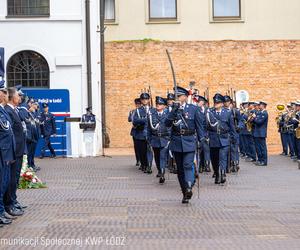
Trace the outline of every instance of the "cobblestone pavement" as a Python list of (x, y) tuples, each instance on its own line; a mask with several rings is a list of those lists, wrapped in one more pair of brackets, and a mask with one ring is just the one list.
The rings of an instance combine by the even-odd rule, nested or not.
[[(269, 167), (259, 167), (242, 162), (239, 175), (230, 175), (226, 186), (222, 187), (214, 185), (210, 174), (202, 174), (200, 184), (200, 198), (197, 199), (197, 189), (190, 205), (181, 205), (181, 196), (176, 176), (170, 174), (164, 186), (159, 185), (155, 175), (150, 176), (142, 173), (133, 165), (133, 157), (127, 156), (110, 158), (48, 159), (38, 162), (42, 169), (38, 174), (48, 185), (48, 189), (30, 190), (22, 190), (18, 192), (20, 201), (28, 206), (25, 215), (19, 218), (11, 225), (0, 229), (1, 241), (0, 249), (32, 249), (25, 240), (34, 239), (38, 244), (36, 249), (41, 249), (46, 243), (51, 243), (50, 249), (242, 249), (300, 249), (300, 172), (296, 164), (284, 157), (276, 156), (271, 157)], [(7, 239), (24, 240), (9, 248)], [(64, 242), (53, 241), (64, 238)], [(72, 244), (62, 248), (62, 244)], [(70, 241), (66, 239), (78, 239)]]

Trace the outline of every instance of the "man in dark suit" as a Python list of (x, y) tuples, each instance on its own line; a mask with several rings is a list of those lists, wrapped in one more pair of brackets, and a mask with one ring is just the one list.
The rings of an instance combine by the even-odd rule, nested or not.
[(19, 112), (17, 108), (20, 102), (20, 98), (19, 94), (15, 88), (8, 88), (8, 103), (5, 107), (6, 112), (9, 114), (12, 124), (11, 124), (15, 140), (16, 146), (15, 154), (17, 159), (11, 165), (11, 170), (10, 181), (8, 189), (5, 195), (5, 206), (7, 213), (13, 216), (18, 216), (23, 215), (25, 206), (23, 206), (17, 201), (17, 197), (16, 192), (19, 181), (22, 164), (24, 152), (25, 152), (25, 129), (22, 124), (19, 114)]

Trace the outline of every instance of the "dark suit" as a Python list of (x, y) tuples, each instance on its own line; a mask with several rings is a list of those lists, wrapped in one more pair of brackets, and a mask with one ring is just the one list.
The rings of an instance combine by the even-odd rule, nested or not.
[(55, 117), (52, 113), (47, 113), (47, 114), (43, 112), (41, 115), (40, 121), (42, 125), (41, 126), (41, 132), (44, 138), (44, 144), (41, 151), (41, 156), (44, 156), (46, 148), (48, 147), (52, 155), (55, 156), (55, 152), (51, 144), (50, 139), (51, 135), (56, 134), (56, 130)]
[(14, 205), (17, 201), (17, 197), (16, 193), (18, 184), (19, 182), (20, 174), (22, 166), (23, 157), (25, 150), (25, 139), (26, 141), (24, 128), (17, 109), (15, 109), (8, 105), (6, 105), (5, 108), (6, 112), (9, 114), (12, 124), (11, 123), (13, 133), (14, 135), (16, 146), (15, 153), (16, 157), (16, 161), (15, 162), (11, 164), (11, 170), (10, 181), (9, 186), (4, 198), (6, 207), (10, 207)]

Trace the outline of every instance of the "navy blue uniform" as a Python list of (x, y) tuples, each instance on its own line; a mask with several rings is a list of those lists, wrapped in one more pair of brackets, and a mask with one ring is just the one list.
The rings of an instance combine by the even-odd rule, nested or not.
[[(133, 141), (134, 149), (136, 160), (136, 165), (139, 166), (140, 162), (140, 158), (138, 153), (138, 149), (135, 134), (136, 136), (136, 129), (132, 124), (131, 132), (130, 130), (130, 134), (132, 137)], [(133, 121), (133, 117), (136, 111), (137, 110), (131, 110), (129, 113), (128, 118), (128, 122), (132, 123)]]
[(228, 156), (231, 138), (237, 138), (236, 134), (233, 117), (231, 112), (228, 109), (222, 108), (219, 112), (214, 108), (208, 110), (207, 117), (208, 127), (210, 148), (212, 165), (213, 165), (215, 175), (217, 181), (219, 178), (219, 170), (226, 171), (228, 160)]
[(165, 126), (172, 128), (171, 133), (170, 149), (173, 153), (176, 162), (177, 168), (178, 178), (183, 194), (185, 194), (186, 189), (190, 189), (195, 180), (194, 165), (194, 161), (197, 144), (197, 138), (198, 136), (198, 141), (202, 142), (205, 138), (205, 133), (204, 129), (203, 122), (201, 118), (200, 110), (194, 105), (190, 104), (186, 104), (179, 109), (174, 109), (169, 113), (165, 122)]
[(165, 126), (165, 120), (167, 119), (168, 111), (166, 108), (165, 110), (160, 113), (159, 114), (157, 110), (150, 111), (149, 115), (148, 128), (148, 138), (149, 142), (153, 149), (155, 162), (158, 170), (159, 175), (164, 174), (167, 163), (168, 153), (168, 148), (170, 140), (170, 129)]
[(16, 148), (15, 149), (16, 161), (11, 164), (11, 168), (10, 181), (9, 186), (4, 198), (6, 208), (12, 208), (17, 202), (17, 197), (16, 193), (21, 171), (23, 158), (26, 148), (26, 126), (25, 129), (19, 114), (19, 110), (9, 105), (6, 105), (5, 108), (6, 111), (9, 115), (12, 123), (11, 124), (12, 130), (14, 135)]
[(147, 131), (148, 121), (148, 117), (149, 111), (153, 109), (148, 106), (141, 106), (141, 107), (137, 109), (133, 116), (133, 126), (134, 126), (136, 130), (135, 137), (137, 145), (139, 157), (140, 157), (142, 170), (145, 171), (151, 172), (152, 157), (153, 157), (150, 150), (149, 151), (150, 146), (148, 144)]
[(41, 154), (42, 158), (45, 154), (45, 151), (48, 146), (52, 156), (55, 156), (55, 152), (51, 144), (50, 139), (51, 135), (52, 135), (56, 134), (56, 130), (55, 117), (52, 113), (48, 113), (43, 112), (41, 115), (40, 121), (41, 123), (41, 133), (44, 139), (44, 144), (41, 151)]
[[(204, 140), (198, 143), (198, 149), (197, 160), (199, 167), (199, 172), (202, 172), (203, 170), (209, 172), (210, 170), (210, 160), (211, 162), (210, 155), (210, 150), (208, 140)], [(206, 120), (206, 116), (207, 108), (203, 107), (199, 107), (201, 120), (203, 121), (203, 125), (205, 133), (205, 137), (208, 138), (207, 125)]]
[(285, 120), (287, 113), (285, 113), (281, 115), (279, 119), (279, 130), (278, 130), (280, 134), (282, 146), (284, 155), (288, 155), (289, 151), (289, 145), (288, 147), (289, 138), (288, 131)]
[(1, 104), (0, 106), (0, 216), (4, 214), (5, 209), (5, 205), (4, 196), (8, 189), (9, 188), (11, 171), (11, 163), (16, 159), (15, 152), (15, 145), (13, 132), (11, 126), (11, 121), (10, 117)]
[(28, 118), (26, 122), (27, 132), (26, 140), (27, 144), (28, 156), (28, 165), (35, 170), (35, 165), (34, 160), (35, 152), (37, 144), (39, 137), (39, 128), (38, 130), (39, 122), (38, 124), (36, 123), (35, 114), (31, 112), (28, 112), (29, 117)]
[(255, 143), (258, 160), (258, 163), (263, 163), (261, 164), (267, 165), (268, 161), (267, 147), (266, 142), (267, 133), (268, 119), (268, 114), (266, 110), (261, 110), (263, 111), (257, 111), (256, 116), (253, 121), (253, 135)]

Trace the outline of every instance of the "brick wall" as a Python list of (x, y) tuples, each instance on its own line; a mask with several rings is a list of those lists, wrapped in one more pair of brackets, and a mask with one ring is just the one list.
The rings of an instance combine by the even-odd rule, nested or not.
[(280, 143), (275, 122), (276, 110), (276, 103), (281, 102), (286, 103), (292, 100), (300, 99), (300, 41), (197, 41), (189, 42), (130, 41), (126, 42), (106, 42), (106, 115), (108, 131), (111, 140), (110, 147), (132, 147), (132, 142), (129, 133), (131, 125), (127, 121), (128, 112), (133, 106), (133, 99), (139, 96), (141, 90), (151, 84), (153, 95), (166, 95), (167, 89), (172, 89), (172, 77), (165, 51), (167, 47), (171, 53), (179, 85), (186, 87), (191, 80), (196, 81), (196, 87), (202, 92), (209, 86), (211, 98), (216, 91), (225, 93), (228, 87), (238, 90), (243, 89), (249, 92), (251, 100), (264, 100), (268, 102), (269, 120), (268, 137), (269, 151), (275, 153), (280, 151)]

